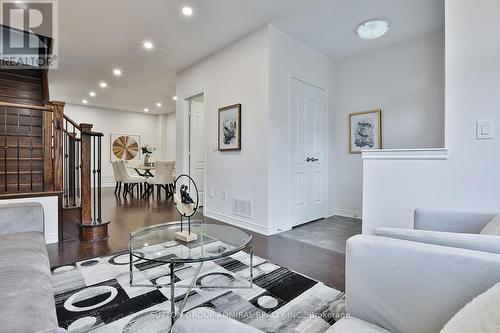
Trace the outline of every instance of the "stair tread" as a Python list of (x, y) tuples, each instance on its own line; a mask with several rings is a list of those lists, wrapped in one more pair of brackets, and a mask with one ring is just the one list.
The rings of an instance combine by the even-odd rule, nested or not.
[[(32, 174), (43, 174), (43, 171), (39, 171), (33, 170), (35, 171), (19, 171), (20, 176), (21, 175), (34, 173)], [(6, 175), (17, 175), (18, 173), (18, 171), (7, 171)], [(2, 175), (5, 175), (5, 172), (2, 172)], [(0, 174), (0, 178), (1, 180), (1, 176)]]
[[(32, 160), (37, 161), (41, 161), (44, 159), (41, 157), (35, 157), (31, 158), (27, 157), (29, 158), (19, 158), (20, 161), (28, 161)], [(17, 157), (6, 158), (7, 161), (12, 161), (12, 160), (16, 161), (17, 159)], [(5, 160), (5, 158), (0, 156), (0, 160), (3, 161)]]

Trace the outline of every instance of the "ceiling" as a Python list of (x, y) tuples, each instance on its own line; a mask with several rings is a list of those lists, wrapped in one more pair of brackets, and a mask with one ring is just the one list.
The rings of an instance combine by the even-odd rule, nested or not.
[[(140, 112), (148, 107), (150, 113), (175, 112), (175, 80), (176, 74), (250, 32), (270, 23), (334, 59), (342, 59), (444, 28), (444, 0), (209, 0), (59, 0), (59, 68), (50, 71), (50, 91), (52, 99), (79, 104), (86, 98), (89, 106)], [(372, 18), (381, 18), (390, 21), (392, 28), (386, 36), (374, 41), (363, 41), (356, 36), (355, 30), (359, 23)], [(193, 16), (187, 18), (181, 14), (181, 7), (190, 5), (194, 10)], [(153, 50), (147, 51), (141, 45), (146, 40), (152, 41), (155, 45)], [(122, 77), (115, 77), (111, 71), (117, 66), (123, 70)], [(102, 81), (108, 82), (108, 87), (104, 89), (97, 84)], [(89, 91), (96, 91), (97, 97), (89, 97)], [(161, 108), (155, 107), (158, 102), (163, 103)]]

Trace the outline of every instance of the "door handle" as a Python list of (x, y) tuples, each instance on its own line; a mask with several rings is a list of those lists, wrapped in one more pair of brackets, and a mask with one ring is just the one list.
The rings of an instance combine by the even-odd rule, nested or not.
[(313, 158), (312, 157), (311, 162), (315, 162), (319, 161), (319, 159)]
[(313, 158), (308, 158), (307, 157), (306, 162), (312, 162), (313, 160)]

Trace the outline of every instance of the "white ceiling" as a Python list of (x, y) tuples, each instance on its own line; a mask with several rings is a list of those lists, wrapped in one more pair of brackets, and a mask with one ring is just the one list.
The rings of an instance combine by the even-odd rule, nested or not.
[[(50, 71), (50, 93), (52, 99), (78, 104), (85, 98), (91, 106), (139, 112), (148, 107), (151, 113), (175, 112), (175, 104), (172, 99), (175, 94), (175, 74), (252, 31), (269, 23), (335, 59), (341, 59), (377, 48), (383, 47), (427, 33), (444, 28), (444, 0), (209, 0), (61, 0), (59, 4), (59, 68)], [(385, 37), (374, 41), (363, 41), (356, 36), (355, 29), (361, 22), (372, 18), (382, 18), (390, 21), (392, 29)], [(190, 5), (194, 10), (194, 16), (184, 17), (181, 13), (181, 7)], [(141, 47), (144, 40), (151, 40), (155, 45), (155, 50), (148, 52)], [(121, 78), (114, 77), (111, 70), (119, 66), (124, 72)], [(104, 90), (97, 85), (101, 81), (106, 81), (109, 86)], [(90, 90), (97, 92), (97, 97), (93, 98), (88, 96)], [(158, 102), (164, 103), (161, 110), (154, 105)]]

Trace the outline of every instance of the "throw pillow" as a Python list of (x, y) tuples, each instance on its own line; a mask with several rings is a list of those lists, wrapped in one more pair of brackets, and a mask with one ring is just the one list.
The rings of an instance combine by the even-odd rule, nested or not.
[(488, 290), (474, 299), (450, 319), (441, 331), (441, 333), (496, 333), (500, 332), (500, 282)]
[(480, 234), (485, 235), (495, 235), (500, 236), (500, 214), (494, 218), (484, 227), (480, 233)]

